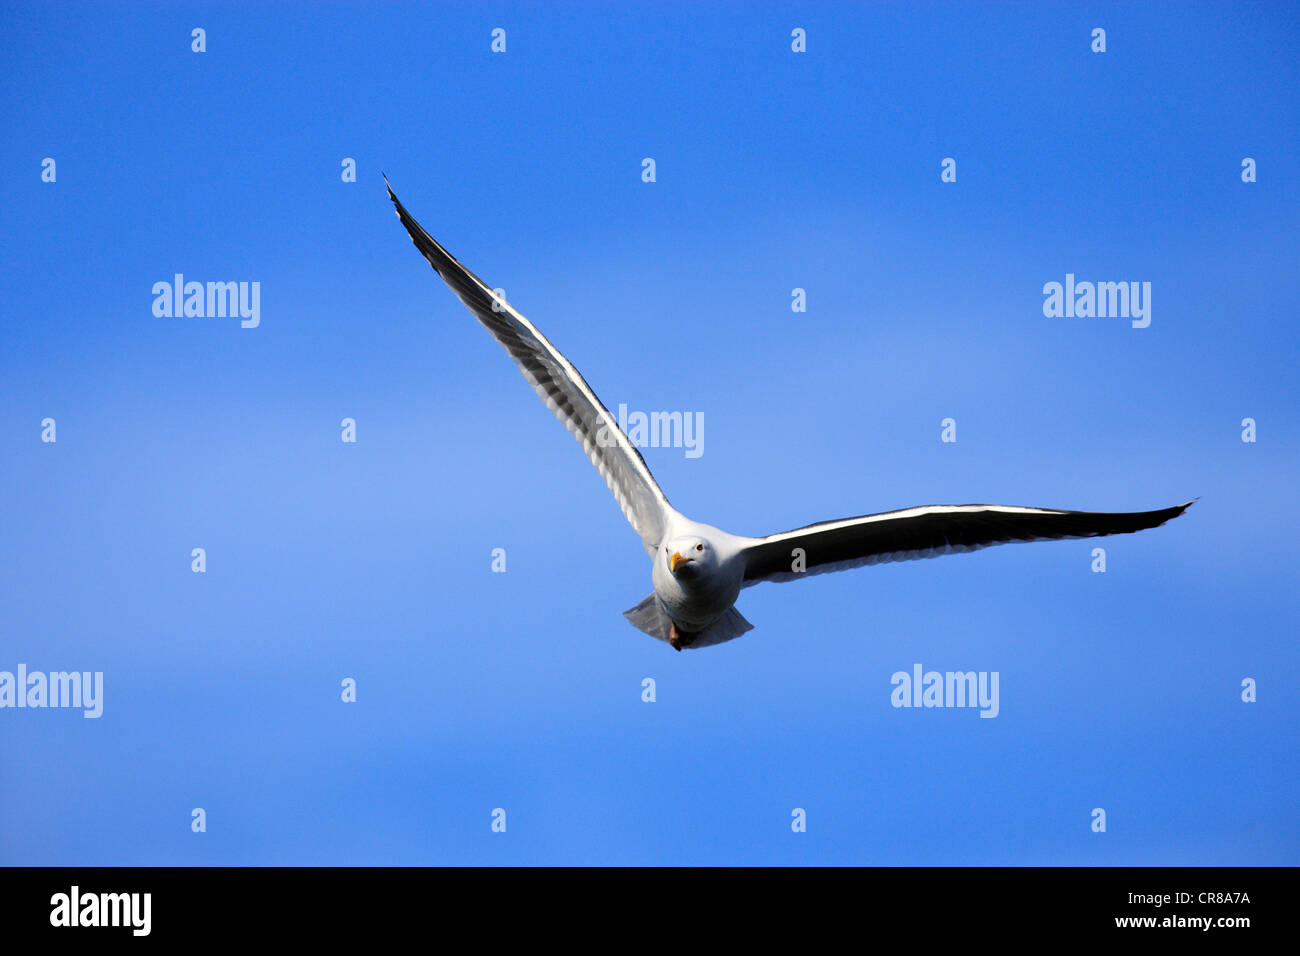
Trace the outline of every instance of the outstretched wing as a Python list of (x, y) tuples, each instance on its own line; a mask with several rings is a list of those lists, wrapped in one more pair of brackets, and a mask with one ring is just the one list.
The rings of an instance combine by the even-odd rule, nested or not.
[[(1182, 514), (1192, 501), (1178, 506), (1146, 512), (1114, 513), (1068, 511), (981, 504), (927, 506), (816, 524), (763, 538), (742, 550), (747, 565), (743, 583), (747, 586), (764, 581), (789, 581), (816, 574), (879, 563), (924, 558), (970, 551), (1002, 543), (1089, 537), (1134, 532), (1162, 524)], [(802, 549), (802, 558), (795, 554), (795, 549)]]
[(398, 200), (389, 185), (388, 194), (415, 246), (438, 274), (515, 361), (524, 377), (581, 445), (606, 482), (647, 551), (652, 553), (661, 540), (672, 509), (640, 454), (573, 365), (531, 323), (429, 236)]

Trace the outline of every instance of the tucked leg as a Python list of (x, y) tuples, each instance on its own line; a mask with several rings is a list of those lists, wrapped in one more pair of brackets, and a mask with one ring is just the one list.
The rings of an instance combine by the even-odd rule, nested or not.
[(679, 631), (675, 623), (671, 623), (669, 642), (672, 647), (679, 652), (685, 647), (689, 647), (693, 642), (698, 634), (689, 634)]

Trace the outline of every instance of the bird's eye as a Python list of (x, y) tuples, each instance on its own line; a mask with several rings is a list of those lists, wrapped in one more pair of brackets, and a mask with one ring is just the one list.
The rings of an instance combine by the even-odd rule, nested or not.
[(702, 543), (698, 544), (697, 545), (697, 551), (703, 552), (704, 548), (704, 547)]

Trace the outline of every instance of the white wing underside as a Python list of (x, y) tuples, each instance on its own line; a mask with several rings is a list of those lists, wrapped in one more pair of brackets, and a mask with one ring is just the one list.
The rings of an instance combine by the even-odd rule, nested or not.
[(456, 295), (512, 357), (520, 371), (549, 408), (579, 443), (606, 483), (648, 553), (653, 553), (662, 539), (670, 516), (675, 514), (641, 456), (581, 375), (533, 324), (446, 251), (412, 218), (389, 187), (388, 192), (398, 215), (416, 247)]
[[(1187, 509), (1191, 503), (1150, 512), (1104, 513), (989, 505), (935, 505), (817, 524), (759, 539), (744, 539), (743, 556), (746, 563), (744, 587), (764, 581), (791, 581), (819, 574), (887, 562), (936, 557), (1011, 542), (1087, 537), (1132, 532), (1161, 524)], [(648, 553), (654, 554), (670, 524), (681, 517), (670, 505), (642, 457), (580, 374), (533, 324), (446, 251), (412, 218), (389, 187), (388, 195), (416, 247), (456, 295), (513, 358), (521, 373), (579, 443), (606, 483)], [(796, 548), (803, 552), (802, 571), (794, 570)]]

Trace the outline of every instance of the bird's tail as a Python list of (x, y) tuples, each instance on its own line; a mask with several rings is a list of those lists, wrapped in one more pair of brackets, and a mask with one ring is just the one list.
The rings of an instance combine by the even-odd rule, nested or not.
[(634, 627), (659, 640), (668, 642), (670, 637), (671, 619), (655, 594), (652, 593), (634, 608), (625, 611), (624, 615)]
[[(652, 593), (635, 607), (623, 613), (633, 626), (663, 642), (669, 642), (672, 623), (671, 619), (656, 595)], [(695, 635), (690, 643), (685, 645), (685, 649), (696, 649), (722, 643), (734, 639), (754, 628), (733, 606), (706, 628)]]

